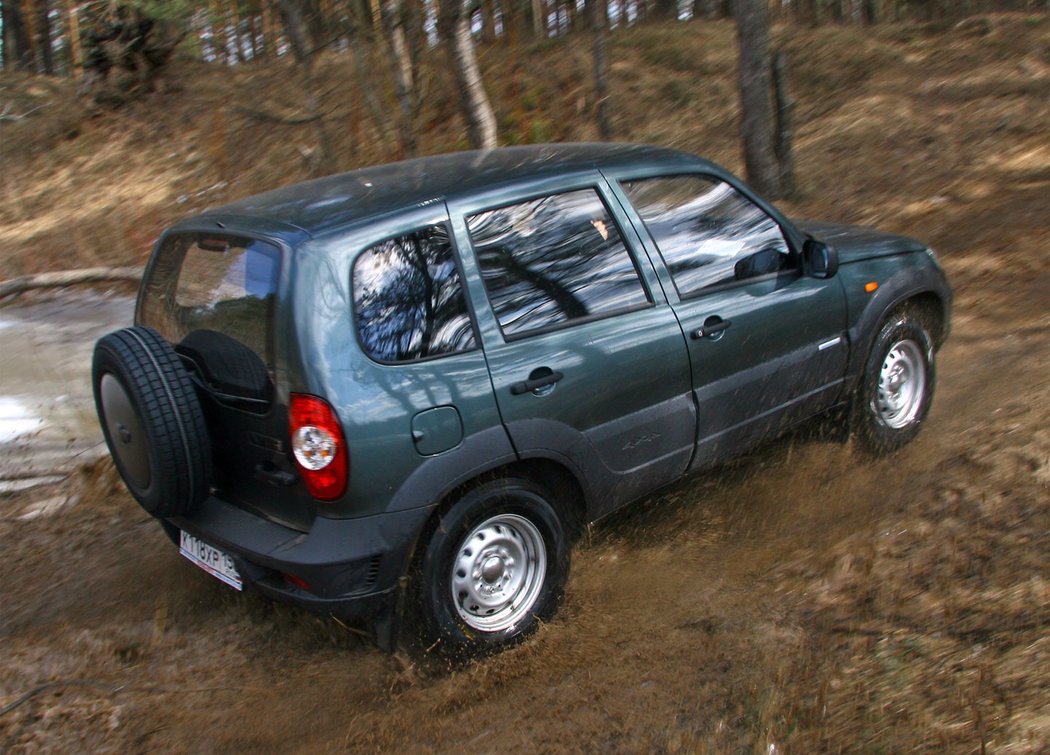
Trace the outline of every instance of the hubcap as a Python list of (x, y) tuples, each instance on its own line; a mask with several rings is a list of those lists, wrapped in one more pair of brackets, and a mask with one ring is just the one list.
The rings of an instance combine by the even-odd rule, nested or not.
[(498, 632), (513, 627), (528, 615), (540, 594), (546, 572), (546, 547), (538, 528), (526, 518), (512, 514), (502, 514), (490, 518), (476, 526), (462, 541), (452, 566), (451, 583), (453, 602), (460, 617), (468, 626), (479, 631)]
[(149, 487), (151, 476), (147, 440), (143, 427), (131, 399), (121, 382), (111, 373), (105, 373), (101, 378), (99, 386), (102, 409), (112, 442), (112, 453), (119, 461), (127, 480), (140, 491)]
[(888, 351), (880, 371), (878, 390), (876, 400), (876, 410), (881, 421), (889, 427), (895, 429), (903, 428), (914, 422), (920, 411), (925, 391), (926, 373), (921, 347), (913, 340), (902, 340), (895, 343)]

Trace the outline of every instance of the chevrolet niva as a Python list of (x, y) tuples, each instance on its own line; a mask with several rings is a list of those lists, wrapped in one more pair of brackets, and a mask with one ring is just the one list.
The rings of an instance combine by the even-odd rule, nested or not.
[(813, 416), (837, 411), (849, 418), (856, 444), (875, 452), (893, 451), (915, 437), (927, 416), (934, 388), (935, 352), (948, 336), (952, 292), (933, 253), (921, 241), (864, 228), (790, 220), (721, 167), (683, 152), (649, 146), (565, 144), (478, 151), (424, 158), (327, 177), (242, 200), (180, 222), (160, 236), (143, 277), (133, 326), (104, 336), (96, 345), (92, 370), (97, 410), (115, 465), (130, 491), (191, 561), (228, 584), (369, 626), (381, 648), (404, 645), (461, 657), (517, 642), (556, 610), (569, 572), (571, 542), (582, 526), (697, 470), (709, 468)]

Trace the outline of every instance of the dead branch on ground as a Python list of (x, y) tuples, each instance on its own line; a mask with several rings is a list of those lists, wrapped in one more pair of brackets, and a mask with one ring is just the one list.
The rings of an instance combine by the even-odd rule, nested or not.
[(142, 278), (143, 267), (131, 266), (133, 267), (97, 267), (20, 276), (4, 281), (0, 281), (0, 299), (20, 294), (30, 290), (60, 288), (80, 284), (113, 281), (130, 281), (137, 282)]
[(321, 113), (317, 113), (303, 116), (283, 116), (255, 109), (240, 106), (236, 106), (235, 110), (240, 113), (260, 121), (270, 123), (281, 125), (300, 125), (315, 122), (319, 120), (323, 117)]

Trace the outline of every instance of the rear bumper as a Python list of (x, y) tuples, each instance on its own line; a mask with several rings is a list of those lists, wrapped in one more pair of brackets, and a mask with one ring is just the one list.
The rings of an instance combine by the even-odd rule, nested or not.
[(384, 618), (393, 603), (397, 587), (419, 533), (433, 508), (427, 507), (352, 519), (316, 518), (310, 531), (305, 533), (272, 522), (214, 497), (209, 497), (190, 515), (166, 520), (168, 534), (177, 540), (178, 534), (173, 528), (182, 529), (223, 550), (233, 557), (246, 587), (278, 600), (353, 621), (361, 620), (373, 623)]

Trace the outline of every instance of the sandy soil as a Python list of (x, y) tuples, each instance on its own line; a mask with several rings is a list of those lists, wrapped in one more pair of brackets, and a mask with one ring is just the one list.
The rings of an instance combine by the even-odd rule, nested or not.
[(953, 336), (939, 355), (939, 383), (929, 423), (914, 444), (892, 457), (873, 460), (812, 431), (784, 438), (729, 466), (679, 484), (591, 528), (577, 548), (565, 607), (531, 642), (498, 657), (457, 668), (421, 668), (403, 656), (387, 656), (334, 621), (235, 593), (185, 562), (100, 463), (64, 486), (34, 494), (71, 498), (61, 515), (18, 521), (13, 516), (32, 501), (26, 492), (0, 498), (0, 647), (0, 750), (27, 751), (551, 751), (863, 751), (1042, 752), (1050, 750), (1050, 307), (1050, 191), (1046, 35), (1020, 22), (996, 20), (989, 34), (973, 40), (969, 30), (938, 44), (895, 29), (866, 44), (883, 64), (847, 95), (829, 88), (827, 100), (803, 97), (800, 165), (810, 191), (790, 208), (800, 214), (875, 223), (931, 240), (958, 292)]

